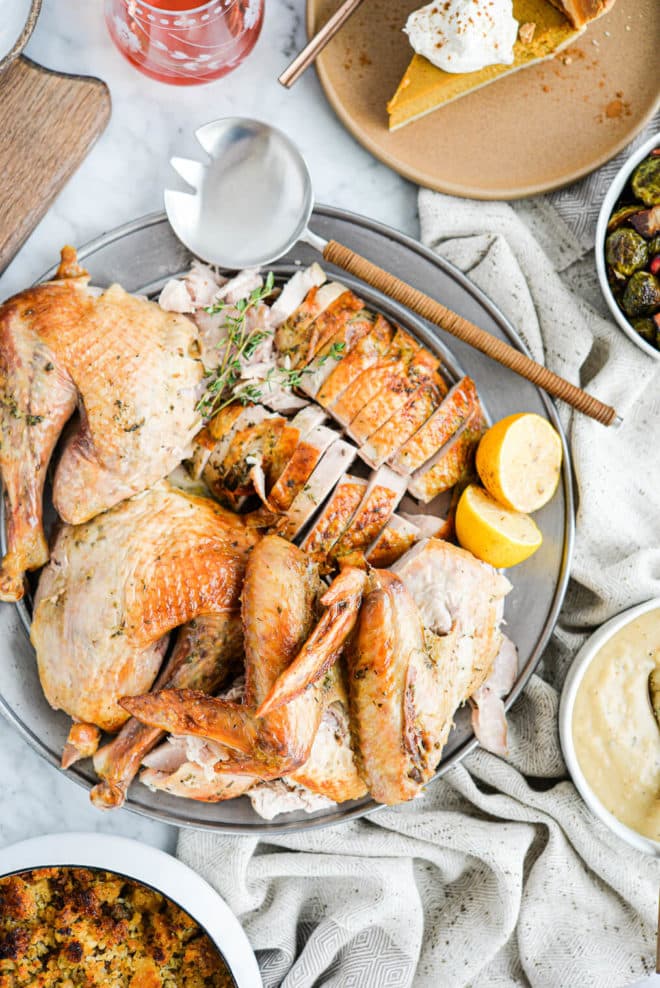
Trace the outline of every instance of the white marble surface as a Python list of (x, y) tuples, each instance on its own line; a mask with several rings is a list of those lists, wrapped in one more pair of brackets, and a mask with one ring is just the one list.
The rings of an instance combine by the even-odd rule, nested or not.
[[(212, 118), (236, 114), (271, 120), (295, 138), (309, 162), (318, 201), (342, 206), (384, 221), (408, 233), (417, 233), (415, 189), (376, 161), (345, 132), (324, 99), (313, 70), (288, 93), (276, 81), (278, 74), (304, 42), (304, 0), (266, 0), (266, 19), (259, 42), (248, 60), (233, 74), (208, 86), (183, 88), (162, 85), (141, 75), (120, 56), (109, 40), (104, 24), (102, 0), (45, 0), (41, 16), (27, 52), (32, 59), (52, 69), (100, 76), (110, 87), (113, 104), (112, 119), (104, 135), (0, 280), (0, 297), (4, 298), (35, 280), (56, 261), (59, 248), (64, 243), (80, 244), (122, 223), (162, 207), (162, 187), (171, 178), (168, 157), (194, 150), (193, 129)], [(0, 719), (0, 845), (48, 832), (94, 830), (125, 834), (168, 849), (174, 849), (175, 829), (149, 822), (125, 810), (106, 815), (92, 808), (84, 791), (38, 757), (6, 723)]]

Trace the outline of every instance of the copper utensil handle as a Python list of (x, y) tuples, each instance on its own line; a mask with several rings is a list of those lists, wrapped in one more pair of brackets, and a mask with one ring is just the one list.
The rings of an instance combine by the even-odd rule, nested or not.
[(574, 408), (607, 426), (620, 423), (617, 411), (544, 367), (503, 341), (478, 327), (420, 291), (395, 277), (336, 241), (329, 241), (323, 251), (324, 258), (409, 308), (424, 318), (462, 340)]
[(318, 55), (341, 28), (346, 21), (363, 0), (346, 0), (314, 36), (305, 47), (295, 58), (280, 76), (278, 81), (286, 88), (290, 88), (314, 61)]

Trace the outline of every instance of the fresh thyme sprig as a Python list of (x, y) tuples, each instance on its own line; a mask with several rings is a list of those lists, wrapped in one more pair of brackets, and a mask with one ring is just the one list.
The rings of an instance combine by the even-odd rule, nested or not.
[(345, 342), (334, 342), (327, 353), (319, 358), (316, 366), (322, 366), (329, 360), (339, 360), (343, 354), (345, 349)]
[(255, 403), (261, 400), (267, 392), (277, 388), (290, 389), (301, 386), (304, 376), (324, 365), (328, 360), (339, 360), (345, 349), (345, 342), (333, 343), (327, 353), (316, 359), (313, 366), (302, 368), (272, 367), (263, 380), (258, 382), (246, 381), (241, 384), (242, 362), (249, 361), (261, 343), (272, 336), (272, 331), (256, 328), (251, 331), (247, 330), (247, 317), (250, 310), (255, 308), (271, 294), (274, 284), (274, 274), (270, 272), (262, 288), (254, 289), (247, 298), (239, 301), (232, 306), (224, 302), (219, 302), (205, 309), (210, 314), (216, 314), (230, 308), (234, 309), (235, 313), (228, 314), (223, 327), (226, 331), (226, 337), (218, 346), (224, 348), (221, 360), (216, 368), (208, 372), (205, 391), (197, 406), (197, 410), (208, 420), (233, 401), (237, 400), (244, 404)]
[(207, 374), (207, 384), (204, 393), (198, 403), (197, 409), (205, 418), (209, 418), (232, 400), (231, 394), (241, 379), (241, 359), (249, 360), (254, 354), (258, 346), (271, 335), (270, 331), (256, 328), (248, 332), (247, 323), (248, 313), (257, 307), (272, 293), (274, 285), (274, 274), (270, 271), (263, 286), (254, 289), (248, 296), (232, 305), (223, 300), (205, 308), (208, 314), (216, 314), (232, 308), (236, 311), (227, 314), (223, 327), (226, 331), (226, 338), (218, 345), (224, 349), (219, 365)]

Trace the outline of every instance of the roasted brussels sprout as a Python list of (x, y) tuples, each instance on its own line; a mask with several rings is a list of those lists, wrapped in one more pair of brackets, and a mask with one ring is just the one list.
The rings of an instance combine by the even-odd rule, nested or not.
[(642, 161), (635, 170), (632, 179), (632, 188), (636, 197), (649, 207), (660, 204), (660, 157), (652, 155)]
[(614, 231), (627, 222), (630, 217), (639, 211), (639, 204), (629, 205), (621, 206), (612, 213), (607, 225), (607, 231), (610, 232)]
[(631, 277), (626, 287), (622, 300), (622, 308), (629, 317), (635, 317), (651, 315), (660, 310), (660, 282), (652, 273), (645, 271), (637, 271)]
[(606, 261), (617, 275), (629, 276), (645, 266), (648, 260), (648, 247), (646, 242), (640, 234), (628, 227), (624, 227), (614, 231), (606, 239)]
[(638, 164), (609, 218), (603, 251), (606, 261), (606, 279), (617, 306), (625, 314), (631, 325), (643, 340), (660, 352), (660, 145), (645, 160)]
[(630, 320), (633, 327), (640, 336), (646, 341), (652, 345), (657, 345), (657, 328), (655, 322), (651, 317), (638, 317)]

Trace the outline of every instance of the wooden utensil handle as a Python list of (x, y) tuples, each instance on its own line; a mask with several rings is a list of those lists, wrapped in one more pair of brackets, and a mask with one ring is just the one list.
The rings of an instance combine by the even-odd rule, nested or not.
[(505, 342), (478, 327), (420, 291), (407, 284), (336, 241), (329, 241), (323, 252), (324, 259), (349, 272), (378, 290), (409, 308), (430, 322), (452, 334), (533, 383), (555, 397), (559, 398), (579, 411), (607, 426), (620, 422), (616, 410), (595, 398), (531, 359)]

